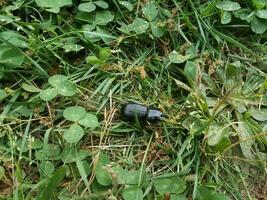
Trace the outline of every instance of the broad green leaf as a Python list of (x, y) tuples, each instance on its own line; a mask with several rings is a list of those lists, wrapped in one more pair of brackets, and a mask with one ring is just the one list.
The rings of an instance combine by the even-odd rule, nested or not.
[(21, 104), (20, 106), (18, 105), (14, 105), (12, 108), (13, 111), (11, 112), (15, 112), (10, 116), (14, 116), (18, 117), (20, 116), (29, 117), (31, 115), (32, 111), (33, 110), (29, 108), (29, 106)]
[(72, 121), (76, 122), (80, 120), (84, 117), (85, 117), (86, 113), (86, 111), (83, 107), (79, 106), (71, 106), (73, 107), (69, 107), (64, 110), (63, 114), (64, 118), (70, 121)]
[(86, 61), (87, 64), (89, 64), (93, 65), (102, 63), (103, 61), (95, 56), (87, 56)]
[(73, 83), (68, 80), (67, 81), (67, 77), (63, 75), (54, 75), (48, 79), (49, 84), (50, 84), (56, 88), (58, 93), (63, 96), (73, 96), (75, 94), (76, 90), (76, 89)]
[(94, 4), (95, 4), (99, 7), (105, 9), (107, 9), (109, 7), (108, 3), (104, 2), (106, 1), (99, 0), (97, 1), (95, 1)]
[(9, 31), (4, 31), (0, 32), (0, 38), (5, 40), (12, 44), (13, 45), (17, 47), (26, 48), (28, 47), (27, 38), (14, 31), (7, 30)]
[(58, 93), (56, 89), (54, 88), (47, 88), (49, 89), (41, 90), (41, 91), (39, 95), (41, 99), (45, 101), (49, 101), (56, 97)]
[(5, 169), (1, 166), (0, 167), (0, 180), (4, 177), (5, 173)]
[(147, 28), (148, 30), (149, 24), (146, 20), (140, 18), (136, 18), (133, 22), (133, 23), (129, 25), (130, 30), (132, 30), (136, 32), (137, 34), (141, 34), (145, 32), (146, 32)]
[(186, 196), (183, 194), (175, 194), (171, 195), (171, 196), (170, 200), (187, 200)]
[(249, 110), (249, 112), (252, 116), (252, 117), (258, 121), (263, 121), (261, 122), (267, 121), (267, 109), (262, 109), (260, 110), (258, 109), (253, 108)]
[(141, 188), (137, 186), (125, 186), (124, 190), (123, 188), (123, 193), (122, 195), (124, 200), (143, 200), (143, 192)]
[(202, 186), (198, 188), (196, 194), (196, 199), (199, 200), (204, 200), (211, 199), (212, 193), (207, 187)]
[(104, 186), (98, 183), (96, 179), (97, 178), (95, 178), (90, 186), (93, 192), (96, 193), (100, 193), (105, 192), (111, 187), (107, 186)]
[(101, 38), (97, 32), (95, 31), (96, 25), (94, 24), (86, 24), (82, 26), (83, 33), (87, 39), (88, 39), (92, 42), (95, 42), (100, 40)]
[[(125, 173), (127, 174), (126, 184), (131, 185), (137, 185), (139, 181), (140, 175), (140, 171), (138, 170), (139, 171), (133, 170), (131, 170)], [(142, 177), (142, 181), (144, 180), (145, 176), (145, 175), (143, 172), (141, 179)]]
[(130, 34), (131, 31), (133, 31), (132, 26), (131, 28), (132, 24), (127, 25), (124, 23), (122, 23), (121, 27), (117, 29), (126, 34)]
[(39, 150), (35, 151), (35, 158), (38, 160), (43, 160), (47, 159), (42, 151), (43, 150)]
[(109, 22), (113, 21), (114, 17), (114, 15), (112, 15), (112, 13), (108, 10), (104, 10), (102, 11), (98, 11), (95, 16), (95, 22), (97, 25), (101, 25), (104, 26), (108, 24)]
[(61, 182), (64, 178), (66, 174), (66, 167), (64, 166), (65, 167), (61, 167), (56, 170), (45, 186), (45, 188), (41, 188), (39, 192), (39, 196), (40, 195), (37, 199), (42, 200), (46, 200), (51, 199), (52, 196), (55, 191), (56, 191), (57, 187)]
[(249, 22), (250, 22), (248, 19), (249, 16), (252, 16), (250, 15), (252, 11), (248, 9), (241, 9), (239, 10), (235, 12), (234, 11), (234, 16), (241, 19), (241, 20), (245, 20)]
[(41, 7), (47, 9), (47, 11), (55, 13), (58, 13), (61, 7), (65, 6), (70, 5), (72, 4), (72, 0), (35, 0), (35, 1), (39, 7)]
[(265, 7), (266, 5), (267, 7), (267, 0), (251, 0), (253, 4), (257, 9), (261, 9)]
[(76, 161), (76, 149), (68, 146), (66, 147), (62, 150), (61, 156), (60, 156), (63, 163), (71, 163)]
[(163, 26), (157, 25), (157, 23), (155, 22), (151, 22), (151, 29), (152, 33), (154, 36), (159, 38), (163, 36), (166, 31), (166, 28)]
[(72, 96), (76, 93), (76, 89), (73, 83), (68, 80), (63, 80), (65, 81), (60, 82), (56, 88), (58, 93), (63, 96)]
[(104, 186), (108, 186), (112, 184), (112, 180), (111, 177), (106, 168), (107, 166), (110, 162), (108, 155), (101, 153), (100, 152), (98, 159), (98, 161), (96, 167), (96, 178), (98, 183)]
[(213, 146), (214, 146), (220, 143), (220, 142), (223, 138), (224, 137), (226, 136), (229, 131), (229, 129), (225, 126), (217, 124), (213, 124), (209, 126), (207, 137), (208, 139), (208, 145)]
[(42, 162), (39, 168), (41, 175), (42, 173), (44, 177), (49, 176), (54, 172), (55, 168), (52, 162), (50, 161), (44, 161), (46, 162)]
[(19, 66), (23, 63), (25, 58), (23, 54), (19, 51), (16, 49), (10, 47), (4, 44), (0, 44), (0, 64), (15, 66)]
[(47, 148), (46, 151), (43, 151), (45, 157), (48, 158), (53, 158), (58, 156), (59, 154), (60, 156), (61, 151), (60, 146), (56, 144), (47, 144)]
[(142, 9), (144, 15), (147, 19), (147, 20), (151, 22), (152, 21), (156, 18), (158, 14), (158, 10), (157, 6), (153, 3), (149, 3), (145, 5), (144, 6)]
[[(76, 161), (76, 152), (75, 148), (68, 146), (69, 147), (65, 147), (62, 152), (60, 156), (60, 157), (62, 161), (62, 162), (67, 163), (71, 163)], [(84, 150), (80, 150), (78, 154), (79, 154), (79, 158), (82, 160), (86, 159), (89, 155), (89, 153), (88, 152)]]
[(57, 88), (60, 83), (68, 79), (67, 78), (67, 77), (63, 75), (55, 75), (53, 76), (48, 79), (48, 83), (56, 88)]
[(57, 13), (60, 11), (60, 7), (54, 7), (52, 8), (48, 8), (46, 9), (48, 12)]
[(227, 0), (220, 2), (216, 4), (216, 7), (219, 9), (221, 9), (225, 11), (235, 11), (240, 9), (241, 7), (239, 4), (239, 3)]
[(123, 6), (130, 11), (134, 10), (133, 9), (133, 5), (128, 1), (119, 1), (119, 4)]
[(196, 198), (196, 200), (229, 200), (231, 199), (227, 196), (223, 194), (219, 193), (216, 192), (211, 190), (204, 186), (202, 186), (197, 189)]
[(267, 29), (267, 24), (266, 20), (260, 19), (255, 17), (251, 22), (251, 28), (253, 31), (254, 32), (258, 34), (263, 34)]
[(159, 194), (172, 193), (178, 194), (183, 192), (185, 190), (186, 186), (185, 182), (181, 179), (178, 177), (171, 177), (169, 178), (163, 178), (157, 179), (154, 181), (154, 185), (156, 190)]
[(79, 124), (85, 127), (94, 129), (99, 126), (99, 123), (97, 117), (95, 115), (88, 113), (83, 117), (83, 118), (78, 121)]
[(120, 184), (126, 184), (128, 173), (128, 171), (119, 166), (116, 166), (112, 168), (112, 170), (116, 175), (117, 183)]
[(207, 123), (206, 120), (204, 120), (200, 118), (196, 117), (192, 115), (190, 115), (182, 122), (182, 126), (185, 128), (189, 130), (189, 132), (191, 135), (200, 134), (199, 130), (202, 128), (203, 128), (204, 124)]
[(69, 143), (75, 143), (79, 142), (82, 138), (84, 134), (84, 130), (79, 125), (75, 124), (74, 124), (72, 125), (71, 125), (69, 129), (64, 132), (64, 139)]
[(81, 12), (81, 11), (77, 13), (75, 17), (76, 20), (83, 23), (94, 23), (94, 15), (90, 14), (92, 13), (85, 12)]
[(29, 92), (36, 93), (34, 92), (39, 92), (42, 90), (32, 85), (25, 83), (23, 83), (22, 86), (23, 89)]
[(257, 10), (256, 12), (256, 16), (263, 19), (267, 19), (267, 9), (263, 10)]
[(98, 26), (96, 32), (97, 30), (97, 32), (101, 38), (105, 43), (109, 45), (112, 41), (114, 41), (118, 39), (117, 36), (112, 35), (111, 32), (110, 32), (105, 29), (103, 29)]
[(214, 200), (230, 200), (230, 199), (227, 195), (220, 193), (213, 193), (212, 198)]
[(193, 45), (190, 46), (190, 47), (186, 49), (186, 53), (184, 54), (189, 58), (187, 59), (191, 59), (194, 58), (198, 56), (198, 51), (197, 47), (196, 47)]
[(227, 24), (231, 22), (232, 16), (230, 12), (226, 11), (222, 11), (221, 14), (221, 23), (223, 24)]
[[(91, 36), (92, 31), (96, 28), (96, 26), (92, 24), (86, 24), (82, 26), (82, 28), (85, 33), (84, 33), (86, 37), (89, 37), (90, 35), (92, 38), (96, 37), (95, 36)], [(86, 33), (87, 31), (88, 33), (89, 34)]]
[(32, 140), (30, 144), (28, 145), (30, 145), (32, 149), (39, 149), (43, 147), (43, 143), (40, 139), (34, 138), (32, 138)]
[(96, 7), (94, 3), (90, 2), (84, 2), (86, 3), (81, 3), (78, 7), (79, 10), (85, 12), (92, 12), (96, 10)]
[(108, 59), (111, 54), (111, 52), (109, 48), (101, 48), (99, 51), (99, 56), (98, 54), (99, 59), (103, 60), (104, 61)]
[(169, 53), (168, 57), (172, 63), (181, 64), (179, 63), (184, 63), (188, 58), (188, 56), (184, 56), (179, 53), (175, 51), (171, 51), (173, 52)]
[(230, 139), (228, 138), (230, 137), (223, 137), (217, 145), (213, 146), (213, 149), (218, 152), (223, 152), (226, 148), (232, 144)]
[(38, 6), (46, 8), (61, 7), (68, 5), (71, 5), (72, 4), (72, 0), (35, 0)]
[(161, 8), (161, 12), (165, 17), (170, 18), (171, 18), (172, 15), (170, 11), (168, 11), (170, 10), (162, 7)]

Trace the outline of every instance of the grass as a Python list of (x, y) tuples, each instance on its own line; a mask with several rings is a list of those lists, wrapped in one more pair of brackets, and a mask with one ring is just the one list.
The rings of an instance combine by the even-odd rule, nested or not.
[[(241, 200), (266, 199), (267, 120), (266, 75), (267, 56), (266, 39), (266, 13), (267, 5), (262, 1), (202, 1), (198, 0), (182, 1), (81, 1), (75, 0), (49, 1), (39, 0), (25, 1), (0, 1), (0, 181), (0, 199), (113, 199), (136, 200), (149, 199), (176, 200), (192, 199), (201, 200), (216, 199), (220, 200), (231, 199)], [(166, 118), (159, 123), (129, 122), (121, 118), (120, 107), (128, 102), (138, 102), (148, 106), (158, 107), (166, 114)]]

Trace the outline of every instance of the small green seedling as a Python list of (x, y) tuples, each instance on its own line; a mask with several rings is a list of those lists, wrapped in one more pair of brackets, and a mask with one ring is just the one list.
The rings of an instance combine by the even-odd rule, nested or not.
[(253, 5), (256, 10), (255, 10), (248, 8), (241, 8), (240, 4), (237, 2), (226, 0), (225, 1), (221, 1), (216, 4), (217, 10), (218, 8), (221, 12), (221, 23), (224, 24), (229, 24), (232, 20), (232, 16), (234, 15), (235, 17), (247, 22), (248, 23), (250, 23), (250, 28), (251, 26), (252, 31), (258, 34), (263, 34), (267, 29), (267, 11), (266, 6), (267, 8), (267, 3), (264, 3), (264, 1), (258, 1), (256, 0), (252, 1)]
[(75, 85), (70, 81), (69, 81), (67, 77), (63, 75), (54, 75), (48, 79), (48, 83), (52, 86), (44, 90), (41, 90), (39, 95), (41, 99), (45, 101), (49, 101), (56, 97), (58, 95), (66, 96), (66, 97), (75, 95), (76, 89)]
[(46, 101), (50, 101), (56, 97), (58, 95), (64, 96), (67, 97), (75, 95), (76, 91), (76, 87), (75, 86), (66, 76), (62, 75), (54, 75), (48, 79), (48, 84), (49, 82), (50, 87), (47, 88), (42, 90), (32, 85), (25, 83), (22, 84), (22, 88), (27, 91), (33, 93), (39, 93), (39, 97), (43, 100)]
[(96, 116), (90, 113), (87, 113), (85, 109), (83, 107), (79, 106), (73, 106), (65, 109), (63, 113), (64, 118), (69, 121), (74, 122), (64, 133), (64, 139), (69, 143), (75, 143), (79, 142), (84, 135), (84, 130), (81, 126), (88, 128), (94, 129), (100, 125)]
[(137, 34), (141, 34), (146, 32), (148, 28), (150, 28), (153, 36), (160, 38), (161, 37), (165, 34), (166, 31), (165, 24), (160, 21), (159, 14), (159, 10), (158, 6), (154, 3), (148, 3), (144, 5), (142, 9), (142, 13), (145, 19), (139, 17), (135, 18), (133, 22), (131, 24), (125, 25), (125, 24), (120, 27), (119, 30), (127, 34), (131, 34), (129, 33), (134, 32)]
[(109, 48), (101, 48), (98, 53), (98, 56), (91, 55), (87, 56), (86, 60), (87, 64), (91, 64), (91, 65), (104, 63), (110, 56), (111, 54), (111, 52)]

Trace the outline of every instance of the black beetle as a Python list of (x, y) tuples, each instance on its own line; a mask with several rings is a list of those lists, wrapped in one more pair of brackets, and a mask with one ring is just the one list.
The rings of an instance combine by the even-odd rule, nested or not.
[(139, 121), (141, 121), (156, 122), (161, 120), (164, 116), (164, 115), (159, 109), (155, 108), (151, 108), (141, 104), (133, 103), (128, 103), (124, 105), (123, 105), (121, 110), (122, 114), (122, 116), (128, 120), (132, 121), (136, 119), (136, 116)]

